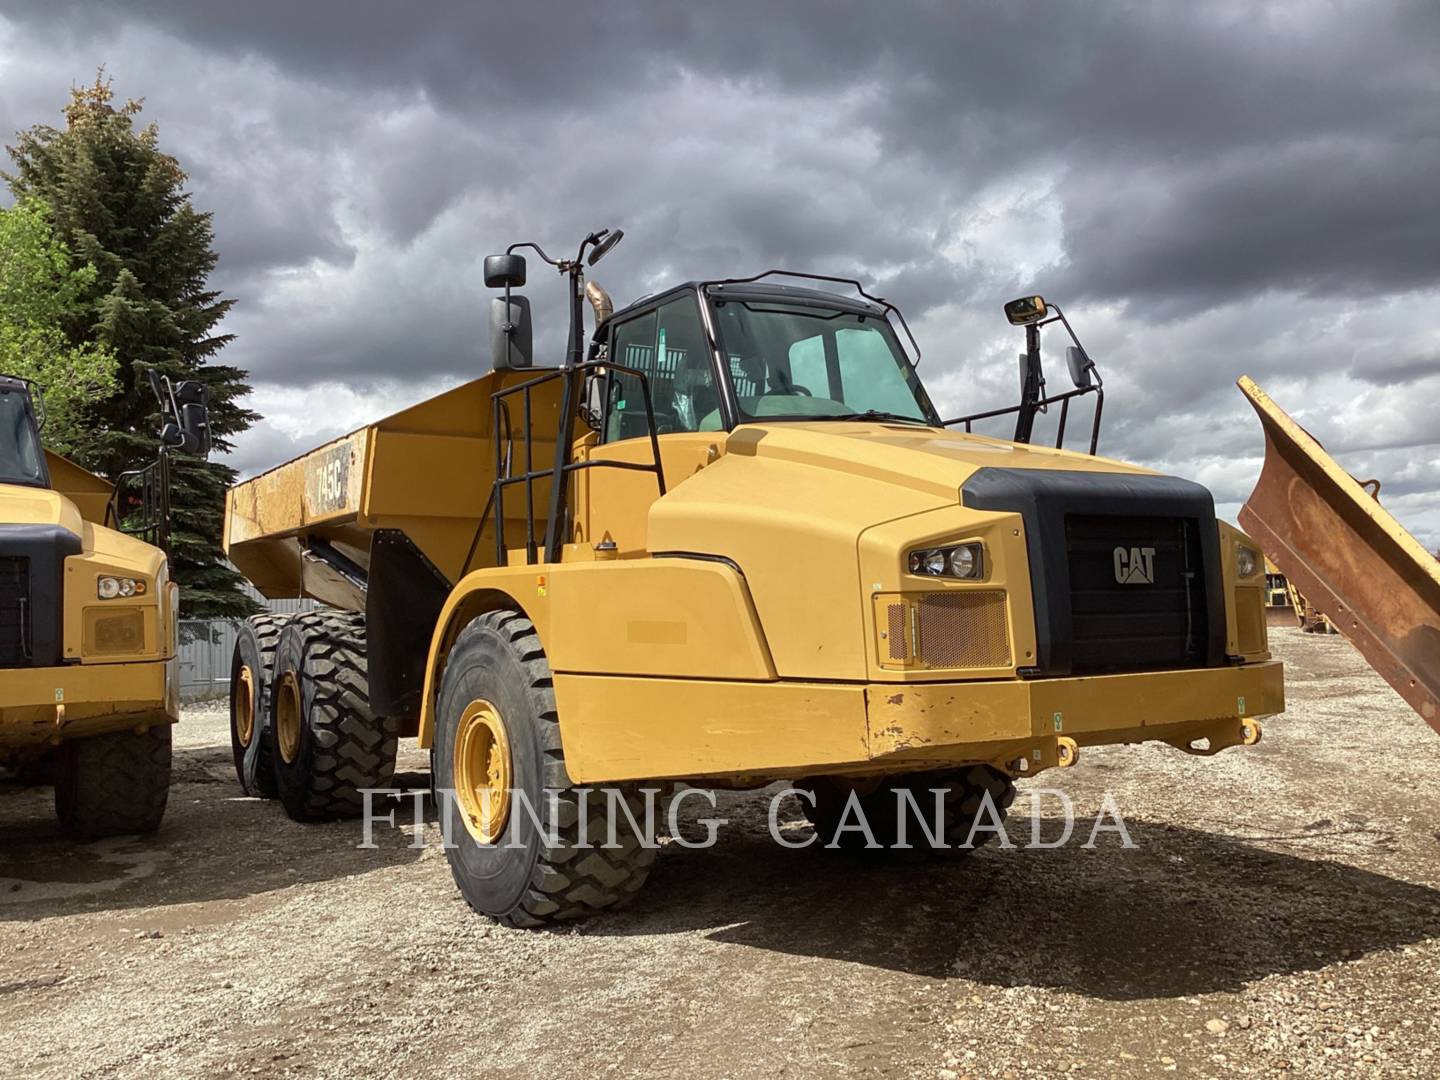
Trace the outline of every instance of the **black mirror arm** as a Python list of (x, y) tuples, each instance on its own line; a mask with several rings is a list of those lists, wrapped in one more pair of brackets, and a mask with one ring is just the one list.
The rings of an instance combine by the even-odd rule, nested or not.
[(534, 250), (544, 262), (552, 266), (563, 267), (563, 263), (550, 257), (537, 243), (531, 242), (519, 242), (510, 245), (506, 250), (505, 254), (510, 255), (523, 248), (529, 248)]

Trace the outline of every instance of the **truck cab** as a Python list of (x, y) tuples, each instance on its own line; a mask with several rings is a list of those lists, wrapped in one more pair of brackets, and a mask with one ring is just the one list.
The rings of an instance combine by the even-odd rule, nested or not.
[(111, 484), (42, 447), (34, 393), (27, 381), (0, 375), (0, 765), (29, 771), (43, 763), (55, 782), (57, 813), (65, 830), (83, 837), (154, 830), (163, 816), (170, 771), (170, 725), (178, 720), (179, 706), (175, 669), (178, 593), (162, 550), (116, 528)]

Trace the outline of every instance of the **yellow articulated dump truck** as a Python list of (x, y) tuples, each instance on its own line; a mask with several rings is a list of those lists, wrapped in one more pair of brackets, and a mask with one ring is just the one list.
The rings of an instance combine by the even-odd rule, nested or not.
[[(433, 780), (455, 882), (474, 909), (516, 926), (584, 915), (626, 901), (645, 880), (655, 852), (623, 817), (614, 845), (591, 844), (585, 794), (601, 787), (638, 812), (645, 787), (752, 787), (790, 781), (821, 837), (833, 838), (857, 806), (882, 847), (908, 825), (913, 842), (945, 855), (966, 850), (981, 809), (1005, 810), (1018, 778), (1075, 762), (1082, 746), (1155, 740), (1201, 754), (1259, 739), (1259, 719), (1283, 710), (1282, 671), (1266, 649), (1264, 562), (1252, 540), (1216, 519), (1210, 494), (1198, 485), (1094, 455), (1103, 388), (1078, 340), (1066, 352), (1075, 389), (1047, 395), (1040, 357), (1041, 327), (1069, 328), (1062, 311), (1034, 296), (1006, 305), (1008, 319), (1025, 330), (1019, 406), (945, 422), (920, 382), (917, 346), (898, 311), (851, 281), (782, 273), (681, 284), (617, 310), (585, 272), (621, 235), (600, 230), (561, 260), (528, 243), (486, 260), (486, 285), (505, 290), (491, 305), (493, 371), (236, 486), (227, 497), (227, 552), (265, 595), (315, 597), (329, 609), (288, 618), (260, 617), (237, 648), (231, 692), (237, 757), (247, 789), (275, 791), (297, 819), (360, 813), (364, 790), (390, 781), (397, 738), (414, 737), (432, 752)], [(559, 367), (532, 367), (524, 247), (561, 273), (571, 302), (569, 345)], [(1058, 414), (1057, 448), (1073, 401), (1089, 394), (1096, 405), (1089, 454), (1030, 444), (1038, 413)], [(1013, 441), (967, 433), (973, 422), (1005, 413), (1016, 419)], [(584, 299), (594, 307), (595, 332), (584, 333)]]
[(178, 591), (168, 575), (165, 541), (168, 524), (168, 451), (173, 446), (193, 453), (209, 446), (205, 391), (199, 384), (154, 380), (167, 418), (158, 460), (132, 477), (139, 487), (141, 508), (134, 521), (144, 540), (119, 529), (120, 512), (111, 484), (42, 447), (34, 393), (26, 381), (0, 375), (0, 764), (19, 773), (45, 774), (54, 780), (56, 812), (65, 831), (80, 838), (149, 832), (159, 827), (165, 810), (171, 766), (171, 726), (179, 717), (179, 691), (174, 668)]

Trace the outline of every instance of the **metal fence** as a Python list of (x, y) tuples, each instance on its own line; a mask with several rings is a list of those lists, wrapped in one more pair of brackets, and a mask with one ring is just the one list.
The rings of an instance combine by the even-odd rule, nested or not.
[[(191, 703), (226, 697), (228, 693), (231, 665), (240, 622), (232, 620), (181, 620), (178, 655), (182, 702)], [(266, 600), (247, 586), (247, 590), (253, 598), (272, 612), (286, 614), (313, 609), (319, 605), (310, 600)]]

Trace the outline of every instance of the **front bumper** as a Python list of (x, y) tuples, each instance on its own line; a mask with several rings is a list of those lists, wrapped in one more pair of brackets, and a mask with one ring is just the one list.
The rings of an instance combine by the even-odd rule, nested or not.
[(972, 684), (914, 684), (894, 689), (871, 687), (867, 695), (870, 760), (889, 763), (946, 761), (953, 748), (965, 747), (972, 759), (1007, 763), (1022, 755), (1033, 761), (1055, 764), (1048, 756), (1034, 758), (1035, 750), (1047, 754), (1068, 740), (1077, 746), (1115, 744), (1160, 740), (1182, 747), (1206, 738), (1214, 749), (1254, 740), (1241, 731), (1240, 721), (1277, 714), (1284, 710), (1283, 666), (1278, 660), (1232, 667)]
[[(1253, 719), (1284, 711), (1283, 665), (1269, 661), (1239, 666), (1053, 679), (891, 683), (748, 682), (555, 674), (554, 683), (567, 769), (576, 783), (669, 778), (759, 782), (821, 774), (899, 774), (987, 761), (1021, 775), (1074, 760), (1074, 747), (1159, 740), (1184, 747), (1204, 738), (1212, 751), (1259, 737)], [(1023, 756), (1026, 768), (1008, 768)]]
[(110, 664), (81, 664), (39, 668), (0, 669), (0, 748), (49, 742), (154, 723), (172, 723), (178, 720), (178, 686), (174, 683), (173, 662), (157, 661)]

